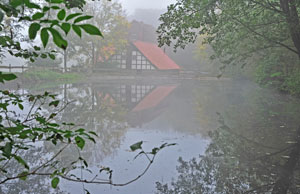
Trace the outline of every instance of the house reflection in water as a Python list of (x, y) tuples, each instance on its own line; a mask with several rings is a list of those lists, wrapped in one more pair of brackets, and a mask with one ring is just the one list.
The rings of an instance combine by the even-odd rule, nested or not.
[(143, 84), (133, 84), (131, 85), (127, 84), (123, 84), (114, 86), (105, 92), (105, 88), (100, 88), (96, 89), (99, 97), (113, 106), (116, 104), (122, 104), (128, 110), (127, 121), (129, 125), (133, 127), (140, 126), (151, 121), (160, 115), (168, 105), (168, 101), (167, 100), (171, 93), (176, 89), (178, 85), (172, 84), (163, 85)]

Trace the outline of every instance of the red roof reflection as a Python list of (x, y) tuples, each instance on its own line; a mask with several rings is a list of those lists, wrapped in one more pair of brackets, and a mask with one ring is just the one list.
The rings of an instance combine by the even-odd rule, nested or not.
[(132, 111), (135, 112), (147, 109), (152, 108), (156, 106), (166, 97), (178, 86), (158, 86), (141, 101), (134, 107)]

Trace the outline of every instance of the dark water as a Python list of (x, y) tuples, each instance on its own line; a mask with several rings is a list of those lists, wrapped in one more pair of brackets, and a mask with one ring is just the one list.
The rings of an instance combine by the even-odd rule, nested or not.
[[(87, 160), (93, 172), (97, 173), (100, 167), (107, 166), (113, 169), (113, 183), (123, 183), (136, 177), (144, 170), (147, 164), (147, 159), (142, 156), (135, 159), (136, 153), (129, 152), (129, 146), (139, 141), (144, 141), (143, 145), (145, 150), (149, 150), (164, 143), (177, 143), (177, 145), (165, 148), (157, 156), (154, 163), (144, 176), (130, 185), (122, 187), (113, 187), (106, 185), (92, 185), (62, 181), (56, 191), (46, 187), (50, 180), (34, 177), (25, 182), (20, 181), (15, 184), (6, 184), (6, 191), (10, 193), (48, 193), (52, 191), (56, 193), (84, 193), (84, 189), (88, 189), (92, 193), (111, 194), (116, 193), (127, 194), (175, 193), (300, 193), (299, 157), (300, 153), (299, 136), (300, 132), (299, 103), (297, 99), (268, 90), (260, 88), (254, 84), (246, 81), (175, 81), (163, 82), (144, 80), (128, 81), (113, 80), (104, 82), (89, 84), (66, 84), (51, 88), (47, 90), (59, 95), (62, 100), (75, 102), (69, 105), (62, 113), (61, 118), (66, 122), (74, 122), (96, 132), (99, 136), (96, 144), (88, 144), (82, 154)], [(76, 154), (73, 149), (68, 149), (59, 157), (63, 161), (70, 161)], [(46, 155), (56, 150), (49, 145), (39, 147)], [(86, 172), (75, 171), (74, 174), (87, 178), (94, 177)], [(24, 87), (23, 92), (37, 93), (41, 91)]]

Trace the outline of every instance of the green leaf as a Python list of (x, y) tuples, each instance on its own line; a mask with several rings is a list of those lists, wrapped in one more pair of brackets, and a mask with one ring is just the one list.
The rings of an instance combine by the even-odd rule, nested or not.
[(58, 142), (54, 139), (52, 139), (52, 142), (55, 146), (57, 143)]
[(93, 18), (93, 16), (85, 15), (87, 16), (82, 16), (77, 18), (74, 20), (74, 24), (85, 20), (89, 20), (89, 19)]
[(47, 28), (43, 28), (41, 31), (40, 38), (41, 36), (41, 40), (45, 49), (45, 46), (46, 48), (49, 38), (49, 34)]
[(55, 55), (54, 54), (50, 54), (49, 52), (48, 56), (53, 60), (55, 60)]
[(103, 37), (103, 36), (99, 29), (96, 27), (90, 24), (83, 24), (81, 25), (77, 25), (80, 27), (87, 33), (91, 35), (97, 35)]
[(44, 117), (36, 117), (36, 121), (40, 122), (41, 124), (45, 124), (46, 120)]
[(156, 147), (157, 148), (153, 148), (151, 152), (152, 155), (153, 153), (153, 155), (157, 154), (157, 153), (160, 149)]
[(82, 159), (83, 162), (86, 167), (88, 167), (88, 162), (87, 164), (86, 160)]
[(23, 105), (19, 103), (18, 105), (21, 110), (25, 109), (24, 108), (24, 106)]
[(14, 155), (15, 160), (22, 165), (27, 169), (29, 169), (29, 166), (27, 164), (20, 156)]
[(35, 13), (32, 17), (32, 20), (37, 20), (43, 17), (44, 17), (45, 13), (39, 12)]
[(72, 27), (73, 31), (80, 37), (81, 37), (81, 30), (78, 26), (73, 24)]
[(51, 113), (48, 119), (53, 119), (57, 114), (56, 113), (52, 113), (52, 115)]
[(25, 2), (22, 0), (11, 0), (10, 3), (11, 6), (15, 8), (23, 4)]
[(138, 142), (130, 146), (131, 151), (135, 151), (139, 149), (142, 149), (141, 145), (143, 144), (143, 141), (139, 141), (141, 142)]
[(19, 178), (24, 181), (27, 179), (28, 172), (26, 171), (24, 171), (19, 174), (18, 175)]
[(58, 185), (60, 180), (58, 179), (60, 178), (56, 177), (52, 179), (51, 184), (52, 188), (55, 188), (53, 189), (57, 188), (57, 184)]
[(4, 81), (10, 81), (15, 79), (18, 77), (14, 74), (10, 74), (12, 73), (8, 74), (2, 74), (0, 71), (0, 82), (4, 83)]
[(61, 8), (58, 6), (51, 6), (52, 9), (57, 10)]
[(5, 95), (9, 95), (11, 93), (7, 90), (1, 92)]
[(41, 140), (42, 139), (44, 134), (42, 133), (38, 136), (38, 140)]
[[(0, 24), (2, 22), (4, 17), (4, 13), (0, 10)], [(1, 29), (0, 31), (2, 31)]]
[(64, 1), (62, 0), (51, 0), (51, 3), (58, 4), (60, 4)]
[(43, 12), (46, 12), (50, 10), (50, 7), (46, 6), (44, 7), (43, 8)]
[(50, 101), (49, 106), (52, 106), (57, 107), (60, 101), (58, 100), (56, 100), (51, 102)]
[(65, 20), (68, 21), (80, 15), (83, 15), (80, 13), (73, 13), (75, 14), (71, 14), (67, 16)]
[(34, 96), (30, 96), (29, 98), (29, 102), (31, 102), (36, 98)]
[(66, 47), (67, 49), (68, 43), (65, 39), (63, 39), (61, 35), (58, 31), (53, 28), (49, 28), (50, 33), (51, 32), (53, 39), (54, 43), (60, 48), (64, 49), (65, 51)]
[[(59, 127), (59, 124), (55, 123), (48, 123), (49, 126), (54, 127)], [(59, 135), (58, 133), (57, 135)], [(53, 114), (54, 114), (54, 113), (53, 112)]]
[(90, 194), (90, 192), (86, 189), (84, 187), (84, 192), (85, 190), (86, 194)]
[(96, 143), (95, 139), (91, 137), (88, 137), (88, 139), (94, 143)]
[(34, 46), (34, 50), (39, 51), (41, 50), (41, 48), (37, 46)]
[(11, 156), (12, 146), (11, 142), (7, 142), (3, 148), (2, 152), (3, 150), (3, 155), (7, 157), (8, 158)]
[(88, 133), (89, 133), (95, 136), (99, 136), (93, 131), (89, 131)]
[(44, 59), (48, 57), (47, 56), (45, 53), (43, 53), (39, 56)]
[(85, 140), (79, 136), (76, 136), (75, 139), (76, 143), (79, 148), (83, 149), (83, 148), (85, 144)]
[(280, 75), (283, 73), (279, 72), (277, 72), (270, 75), (271, 78), (276, 77), (282, 76)]
[(71, 28), (71, 24), (67, 23), (63, 23), (61, 26), (62, 30), (64, 31), (66, 35), (68, 34)]
[(82, 133), (86, 130), (82, 128), (79, 129), (78, 129), (74, 132)]
[(30, 0), (23, 0), (25, 4), (28, 8), (40, 9), (40, 6), (37, 4), (30, 2)]
[(66, 11), (63, 9), (62, 9), (58, 12), (57, 17), (59, 20), (63, 20), (64, 19), (66, 15)]
[(29, 37), (31, 40), (35, 39), (36, 36), (38, 31), (39, 31), (39, 30), (41, 26), (41, 25), (37, 23), (32, 23), (29, 28), (28, 33), (29, 33)]
[(20, 132), (20, 130), (24, 129), (20, 127), (10, 127), (5, 129), (8, 131), (9, 131), (10, 134), (14, 135)]

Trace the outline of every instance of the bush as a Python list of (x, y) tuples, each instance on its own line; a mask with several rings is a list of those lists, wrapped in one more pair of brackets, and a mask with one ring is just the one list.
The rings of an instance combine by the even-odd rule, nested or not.
[(300, 96), (300, 70), (297, 70), (293, 72), (290, 76), (286, 78), (283, 84), (282, 89), (283, 90), (294, 95)]

